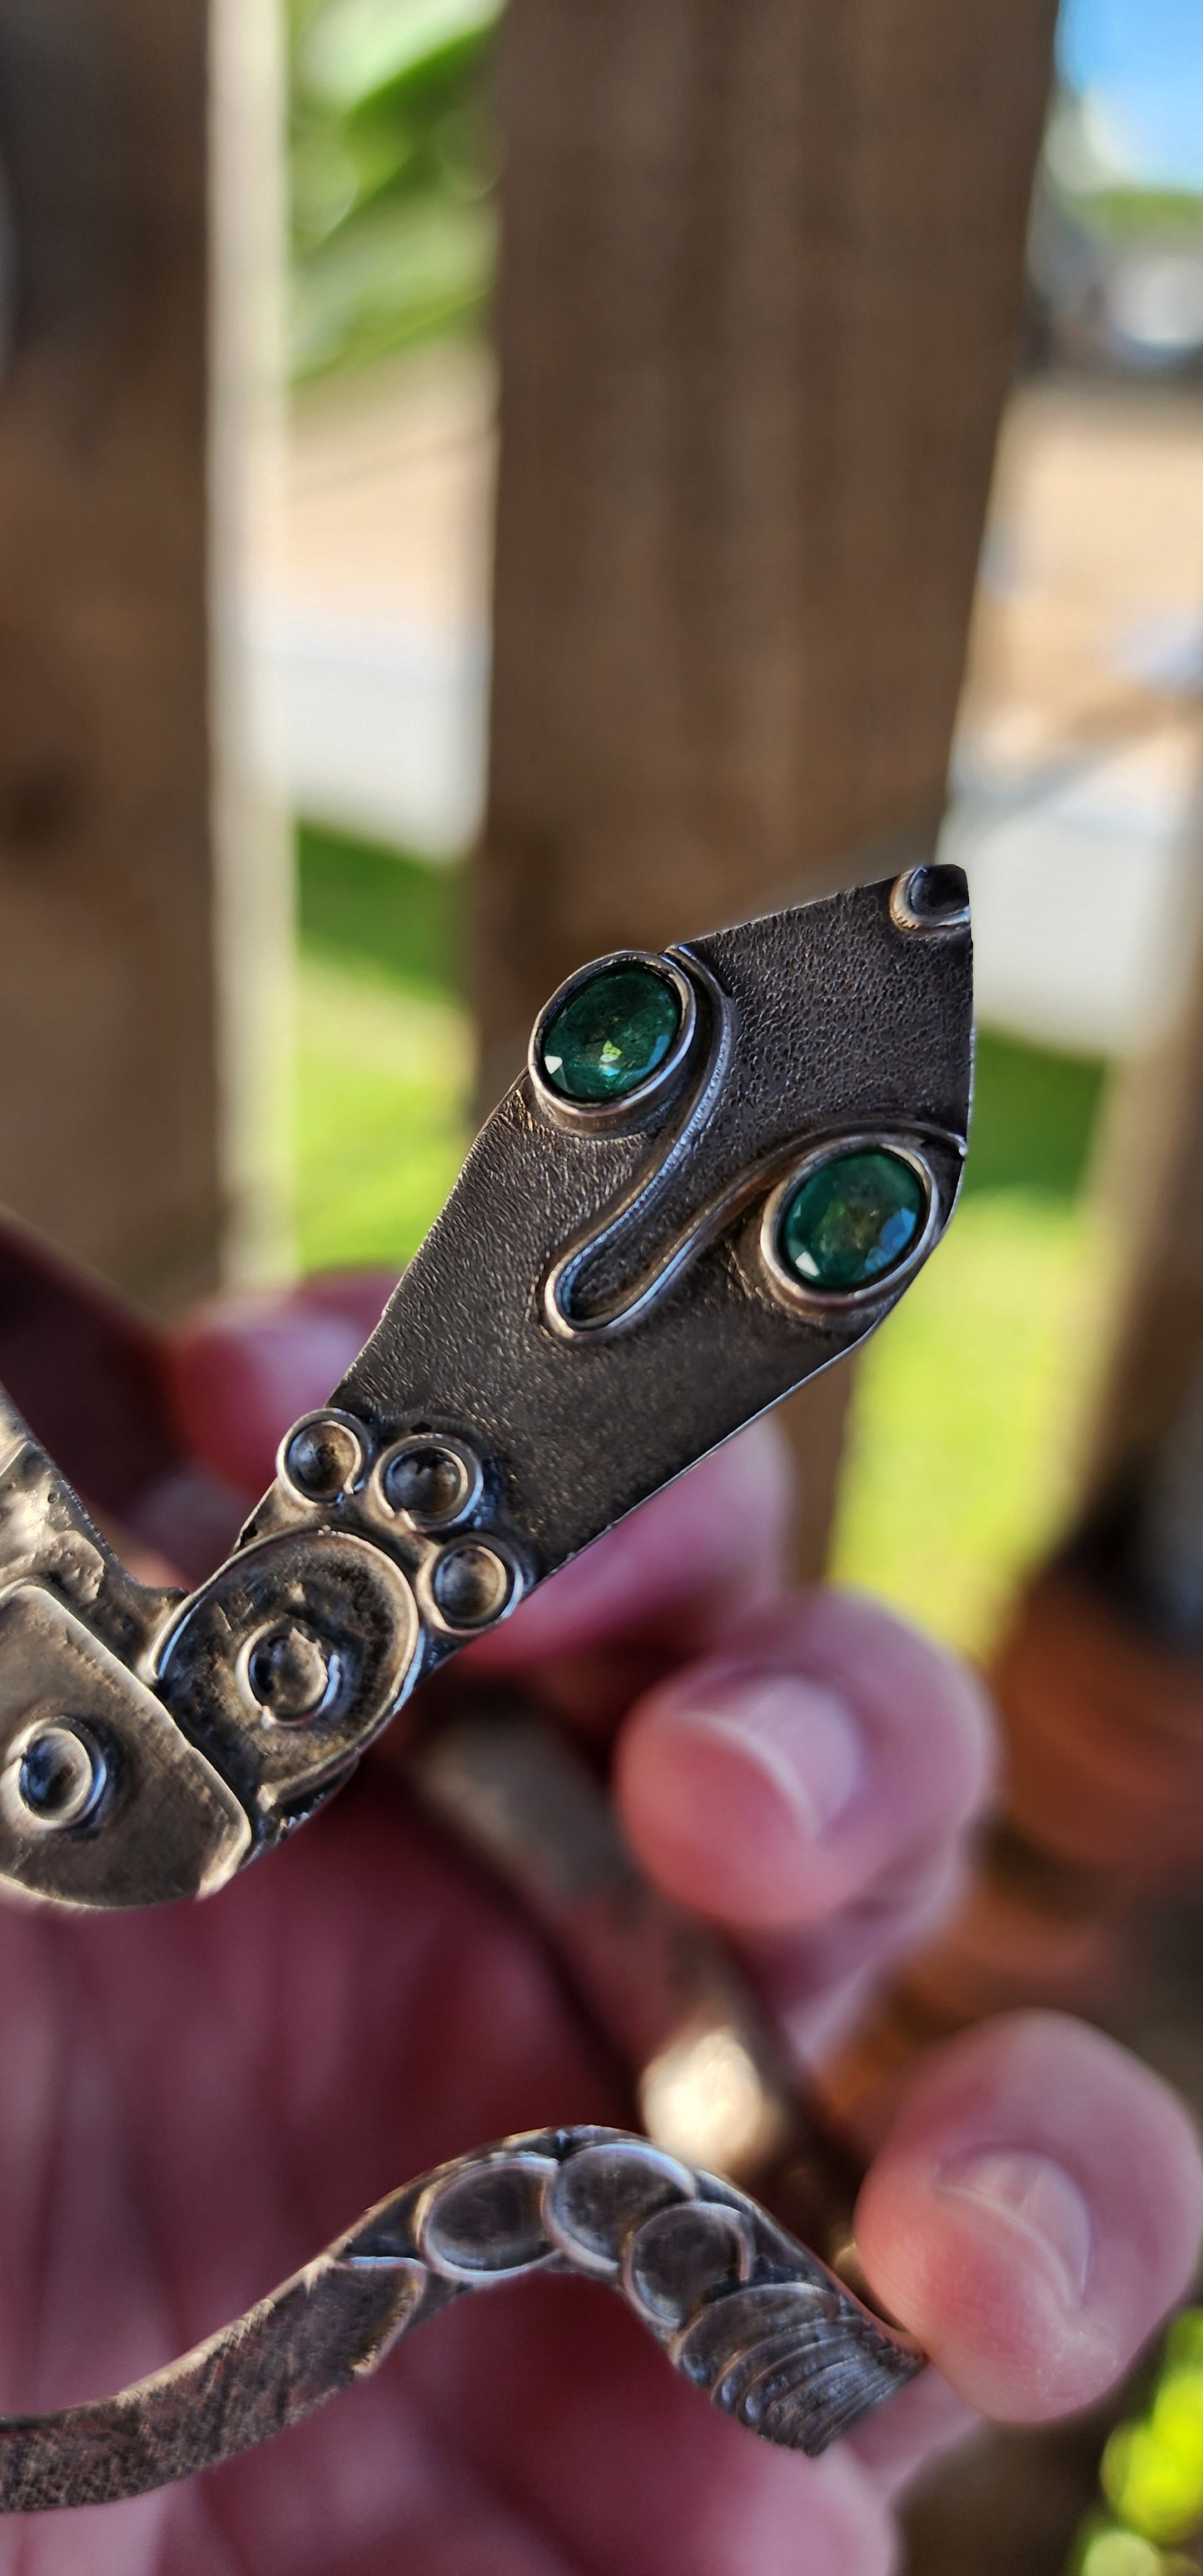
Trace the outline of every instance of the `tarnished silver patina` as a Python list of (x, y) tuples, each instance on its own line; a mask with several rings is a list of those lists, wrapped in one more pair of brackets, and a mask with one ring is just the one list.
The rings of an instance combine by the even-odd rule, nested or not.
[(464, 2156), (381, 2202), (342, 2238), (249, 2312), (163, 2371), (109, 2399), (41, 2417), (0, 2419), (0, 2495), (8, 2511), (114, 2501), (188, 2476), (273, 2437), (376, 2368), (401, 2339), (467, 2291), (495, 2288), (537, 2272), (582, 2275), (618, 2291), (681, 2372), (719, 2408), (775, 2443), (814, 2455), (915, 2374), (923, 2358), (908, 2338), (890, 2331), (744, 2193), (629, 2134), (588, 2127), (528, 2133)]
[[(714, 934), (654, 957), (627, 951), (612, 964), (656, 972), (674, 997), (675, 1036), (644, 1081), (613, 1100), (567, 1099), (546, 1074), (542, 1037), (582, 977), (555, 996), (537, 1025), (527, 1068), (482, 1130), (450, 1199), (341, 1386), (281, 1442), (276, 1479), (218, 1572), (190, 1593), (143, 1587), (126, 1573), (10, 1403), (0, 1395), (0, 1880), (44, 1901), (121, 1908), (209, 1894), (315, 1812), (425, 1677), (632, 1508), (875, 1329), (939, 1237), (958, 1195), (972, 1077), (970, 944), (962, 878), (934, 867)], [(134, 2492), (253, 2443), (317, 2403), (462, 2289), (529, 2267), (586, 2269), (620, 2287), (685, 2372), (768, 2437), (815, 2449), (915, 2368), (915, 2355), (752, 2203), (646, 2143), (568, 2131), (487, 2150), (400, 2194), (248, 2318), (138, 2391), (58, 2419), (0, 2426), (0, 2502), (11, 2509)], [(799, 1274), (782, 1249), (782, 1211), (835, 1157), (891, 1155), (918, 1209), (905, 1251), (878, 1276), (835, 1288)], [(555, 1848), (487, 1789), (488, 1733), (418, 1733), (413, 1763), (426, 1795), (530, 1893)], [(699, 2034), (744, 2048), (754, 2077), (749, 2116), (763, 2152), (779, 2086), (712, 1964), (684, 1982)], [(689, 2016), (640, 2057), (648, 2121), (688, 2064)], [(581, 1847), (609, 1847), (569, 1783)], [(541, 1773), (519, 1726), (510, 1759)]]

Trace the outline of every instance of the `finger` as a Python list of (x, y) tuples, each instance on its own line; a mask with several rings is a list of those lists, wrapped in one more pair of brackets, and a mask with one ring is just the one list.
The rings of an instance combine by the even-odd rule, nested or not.
[(276, 1451), (283, 1434), (300, 1414), (323, 1407), (374, 1325), (396, 1281), (390, 1273), (350, 1273), (306, 1282), (301, 1288), (268, 1295), (216, 1299), (194, 1311), (173, 1337), (168, 1350), (168, 1394), (179, 1433), (190, 1454), (252, 1499), (263, 1491), (274, 1475)]
[[(812, 1969), (819, 1926), (825, 1943), (822, 1983), (882, 1951), (948, 1887), (952, 1854), (990, 1785), (993, 1740), (984, 1693), (967, 1670), (880, 1608), (850, 1594), (820, 1590), (745, 1621), (718, 1652), (676, 1673), (641, 1700), (624, 1727), (616, 1763), (616, 1791), (628, 1838), (650, 1874), (677, 1900), (740, 1932), (781, 1934), (807, 1928)], [(789, 1972), (789, 1949), (777, 1955), (778, 1970)]]
[(978, 2412), (958, 2396), (938, 2370), (929, 2367), (892, 2396), (889, 2403), (872, 2411), (854, 2428), (842, 2447), (858, 2466), (879, 2498), (889, 2502), (915, 2478), (917, 2472), (963, 2442), (981, 2424)]
[[(740, 1610), (780, 1589), (792, 1499), (792, 1473), (787, 1446), (776, 1424), (762, 1420), (701, 1462), (541, 1587), (504, 1628), (469, 1651), (476, 1668), (501, 1672), (540, 1666), (544, 1695), (578, 1714), (617, 1714), (646, 1678), (646, 1659), (634, 1666), (614, 1649), (630, 1637), (677, 1649), (700, 1642)], [(278, 1295), (216, 1300), (197, 1310), (175, 1337), (169, 1353), (169, 1392), (180, 1433), (191, 1454), (252, 1499), (271, 1480), (279, 1440), (296, 1416), (324, 1404), (377, 1318), (394, 1283), (390, 1276), (347, 1273), (313, 1281)]]
[[(779, 1581), (792, 1489), (788, 1452), (776, 1424), (763, 1420), (700, 1463), (545, 1585), (496, 1638), (486, 1641), (493, 1663), (508, 1666), (582, 1652), (700, 1600), (710, 1600), (714, 1615), (766, 1592)], [(378, 1273), (319, 1278), (279, 1295), (214, 1300), (191, 1316), (173, 1339), (170, 1363), (173, 1408), (190, 1451), (220, 1474), (256, 1492), (270, 1479), (280, 1438), (297, 1415), (324, 1403), (378, 1316), (394, 1282)]]
[(740, 1611), (780, 1590), (792, 1494), (789, 1452), (778, 1426), (767, 1418), (748, 1427), (618, 1524), (533, 1594), (505, 1627), (470, 1650), (474, 1665), (496, 1671), (563, 1664), (622, 1639), (650, 1637), (675, 1645), (714, 1633)]
[[(617, 2304), (587, 2306), (578, 2284), (530, 2285), (525, 2330), (515, 2330), (501, 2301), (464, 2304), (461, 2346), (471, 2337), (477, 2363), (455, 2419), (475, 2473), (525, 2504), (537, 2529), (559, 2542), (565, 2570), (620, 2571), (626, 2576), (804, 2576), (885, 2576), (897, 2563), (886, 2516), (842, 2443), (816, 2463), (762, 2443), (699, 2402), (697, 2392), (669, 2372), (638, 2326)], [(421, 2362), (427, 2378), (444, 2368), (451, 2346), (448, 2329)]]
[(1191, 2277), (1203, 2224), (1203, 2174), (1195, 2132), (1181, 2103), (1160, 2080), (1104, 2035), (1059, 2014), (1033, 2014), (994, 2020), (947, 2045), (925, 2065), (861, 2191), (856, 2217), (858, 2249), (874, 2294), (918, 2337), (960, 2397), (1001, 2420), (1044, 2420), (1093, 2402), (1120, 2376)]

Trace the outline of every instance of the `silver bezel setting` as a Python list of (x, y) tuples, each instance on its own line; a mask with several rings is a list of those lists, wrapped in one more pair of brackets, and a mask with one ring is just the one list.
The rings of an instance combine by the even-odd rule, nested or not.
[[(276, 1472), (278, 1480), (292, 1498), (310, 1509), (325, 1509), (353, 1491), (363, 1477), (366, 1458), (364, 1426), (348, 1413), (336, 1407), (324, 1406), (298, 1417), (289, 1427), (281, 1440), (276, 1457)], [(288, 1453), (299, 1434), (311, 1428), (323, 1428), (329, 1425), (349, 1433), (354, 1443), (355, 1461), (335, 1496), (314, 1496), (292, 1474), (288, 1465)]]
[[(420, 1535), (441, 1536), (461, 1528), (480, 1501), (483, 1488), (482, 1463), (460, 1439), (440, 1431), (409, 1434), (391, 1443), (375, 1462), (370, 1481), (371, 1496), (388, 1520), (402, 1523)], [(437, 1449), (453, 1458), (460, 1469), (460, 1491), (451, 1509), (436, 1515), (421, 1513), (394, 1501), (388, 1491), (386, 1477), (394, 1462), (412, 1453)]]
[[(590, 962), (566, 980), (548, 1000), (535, 1023), (528, 1048), (528, 1075), (539, 1106), (558, 1126), (578, 1132), (620, 1131), (641, 1124), (648, 1106), (669, 1096), (681, 1077), (694, 1044), (698, 1017), (696, 993), (691, 979), (673, 957), (661, 953), (628, 948)], [(549, 1083), (542, 1066), (543, 1042), (552, 1019), (573, 996), (603, 973), (631, 965), (649, 969), (670, 985), (679, 1002), (682, 1020), (667, 1056), (642, 1083), (615, 1100), (589, 1103), (569, 1101)]]
[[(273, 1615), (266, 1620), (242, 1642), (235, 1661), (235, 1682), (244, 1705), (253, 1720), (265, 1726), (295, 1734), (317, 1725), (330, 1714), (339, 1697), (343, 1678), (342, 1661), (336, 1645), (326, 1650), (321, 1639), (316, 1638), (326, 1657), (326, 1678), (321, 1692), (310, 1707), (292, 1714), (280, 1714), (256, 1692), (251, 1679), (251, 1665), (256, 1652), (265, 1639), (287, 1622)], [(311, 1623), (299, 1617), (295, 1624), (313, 1632)]]
[[(0, 1776), (1, 1792), (10, 1819), (25, 1830), (49, 1836), (85, 1826), (96, 1815), (110, 1781), (106, 1757), (90, 1731), (73, 1719), (43, 1715), (28, 1723), (12, 1741)], [(44, 1814), (27, 1804), (20, 1787), (20, 1773), (26, 1755), (38, 1740), (51, 1733), (67, 1736), (78, 1746), (88, 1765), (88, 1778), (81, 1781), (69, 1804), (53, 1814)]]
[(968, 892), (963, 902), (936, 916), (927, 915), (913, 908), (910, 898), (910, 889), (916, 876), (931, 868), (949, 864), (933, 859), (907, 871), (895, 880), (890, 893), (890, 916), (896, 927), (909, 933), (927, 937), (939, 937), (962, 932), (970, 926), (971, 908)]
[[(832, 1137), (797, 1158), (771, 1192), (762, 1211), (759, 1235), (759, 1255), (774, 1295), (796, 1312), (823, 1318), (857, 1313), (892, 1300), (924, 1260), (940, 1229), (941, 1215), (939, 1185), (930, 1160), (914, 1138), (877, 1130)], [(861, 1288), (839, 1291), (806, 1286), (784, 1262), (777, 1241), (785, 1207), (800, 1187), (830, 1163), (867, 1152), (883, 1152), (910, 1165), (925, 1192), (925, 1215), (919, 1234), (904, 1258)]]
[[(433, 1548), (414, 1575), (414, 1587), (421, 1618), (436, 1634), (466, 1640), (489, 1633), (511, 1615), (526, 1588), (523, 1570), (514, 1552), (489, 1529), (473, 1529), (459, 1532), (449, 1539), (447, 1549)], [(440, 1567), (458, 1546), (476, 1546), (496, 1558), (509, 1575), (509, 1587), (499, 1607), (488, 1615), (470, 1623), (459, 1624), (450, 1619), (437, 1598), (436, 1579)]]

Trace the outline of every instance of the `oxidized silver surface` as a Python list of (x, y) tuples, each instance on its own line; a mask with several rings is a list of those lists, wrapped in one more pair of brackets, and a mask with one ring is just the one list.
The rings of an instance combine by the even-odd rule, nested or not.
[(583, 2275), (618, 2291), (680, 2372), (718, 2407), (776, 2444), (815, 2455), (923, 2366), (915, 2345), (871, 2316), (828, 2270), (734, 2186), (680, 2163), (644, 2140), (602, 2127), (527, 2133), (455, 2160), (386, 2200), (270, 2297), (169, 2367), (110, 2399), (39, 2417), (0, 2419), (0, 2510), (26, 2512), (117, 2500), (194, 2474), (281, 2432), (377, 2366), (402, 2338), (466, 2292), (501, 2286), (537, 2272)]
[[(208, 1892), (314, 1810), (426, 1675), (625, 1513), (875, 1328), (943, 1230), (959, 1187), (970, 1094), (970, 943), (960, 900), (917, 903), (913, 888), (956, 872), (931, 869), (719, 932), (657, 960), (686, 998), (678, 1042), (640, 1094), (596, 1107), (561, 1101), (531, 1064), (485, 1125), (448, 1203), (328, 1408), (296, 1425), (282, 1445), (277, 1478), (224, 1565), (190, 1596), (146, 1589), (125, 1574), (10, 1406), (0, 1423), (0, 1877), (68, 1904), (137, 1905)], [(928, 1213), (918, 1241), (899, 1270), (854, 1293), (818, 1294), (789, 1277), (773, 1250), (773, 1217), (783, 1193), (834, 1150), (882, 1141), (922, 1177)], [(77, 1720), (96, 1786), (85, 1813), (32, 1814), (20, 1788), (31, 1731)]]
[[(274, 1483), (217, 1573), (189, 1594), (136, 1584), (0, 1390), (0, 1883), (70, 1906), (136, 1906), (211, 1893), (321, 1805), (423, 1678), (619, 1518), (875, 1329), (943, 1231), (959, 1188), (971, 1092), (971, 948), (960, 872), (934, 867), (726, 930), (649, 960), (678, 994), (679, 1035), (643, 1088), (617, 1103), (565, 1102), (542, 1076), (538, 1024), (528, 1067), (484, 1127), (448, 1203), (331, 1403), (285, 1436)], [(239, 2325), (140, 2390), (58, 2419), (0, 2428), (0, 2500), (13, 2508), (132, 2492), (254, 2443), (333, 2391), (461, 2289), (529, 2267), (591, 2270), (621, 2287), (682, 2370), (769, 2438), (817, 2448), (916, 2367), (915, 2356), (752, 2204), (646, 2144), (562, 2133), (468, 2158), (392, 2202)], [(631, 1885), (584, 1791), (561, 1774), (561, 1812), (601, 1869), (591, 1948), (593, 1985), (620, 1992), (623, 1944), (637, 1915), (648, 1959), (648, 2027), (628, 2044), (662, 2137), (718, 2047), (747, 2089), (749, 2133), (711, 2150), (734, 2170), (756, 2170), (789, 2129), (788, 2084), (715, 1945)], [(777, 1253), (777, 1214), (790, 1191), (834, 1152), (879, 1144), (904, 1157), (921, 1183), (925, 1220), (906, 1260), (871, 1286), (836, 1294), (802, 1286)], [(558, 1829), (522, 1831), (521, 1805), (539, 1805), (533, 1770), (499, 1835), (480, 1748), (451, 1759), (428, 1737), (414, 1748), (428, 1793), (531, 1896)], [(541, 1911), (564, 1926), (573, 1909), (562, 1893)], [(590, 2174), (596, 2259), (581, 2212)], [(511, 1740), (510, 1788), (526, 1758)]]

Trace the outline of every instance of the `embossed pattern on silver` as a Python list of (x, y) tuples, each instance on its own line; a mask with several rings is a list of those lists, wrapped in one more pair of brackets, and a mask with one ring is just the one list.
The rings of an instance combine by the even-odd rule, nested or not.
[[(959, 1185), (971, 1090), (970, 942), (950, 871), (922, 871), (676, 947), (654, 963), (681, 999), (679, 1037), (655, 1077), (620, 1103), (566, 1105), (539, 1076), (538, 1054), (482, 1131), (450, 1200), (341, 1387), (285, 1436), (274, 1483), (222, 1567), (190, 1594), (133, 1581), (0, 1390), (0, 1881), (71, 1906), (128, 1906), (207, 1894), (301, 1822), (336, 1788), (423, 1677), (637, 1504), (875, 1329), (947, 1222)], [(769, 2440), (814, 2453), (913, 2375), (922, 2357), (739, 2190), (657, 2145), (608, 2130), (542, 2131), (463, 2158), (397, 2195), (236, 2324), (134, 2390), (60, 2415), (0, 2422), (0, 2510), (31, 2510), (135, 2494), (257, 2444), (372, 2368), (403, 2335), (464, 2293), (538, 2271), (582, 2273), (621, 2294), (684, 2377)], [(922, 1175), (928, 1217), (910, 1260), (854, 1295), (799, 1291), (774, 1255), (779, 1195), (819, 1158), (856, 1143), (902, 1153)], [(754, 2158), (789, 2119), (776, 2073), (718, 1966), (647, 1915), (661, 1950), (660, 2119), (682, 2086), (679, 2042), (738, 2053), (751, 2091), (743, 2153)], [(509, 1822), (519, 1877), (533, 1861)], [(622, 1889), (602, 1853), (613, 1914)], [(586, 1817), (582, 1851), (602, 1848)]]
[(532, 2132), (463, 2157), (387, 2199), (281, 2289), (169, 2367), (112, 2398), (44, 2416), (0, 2419), (0, 2510), (28, 2512), (125, 2498), (196, 2473), (287, 2428), (376, 2367), (403, 2337), (468, 2291), (505, 2285), (535, 2271), (584, 2275), (618, 2292), (680, 2373), (720, 2409), (775, 2444), (814, 2455), (913, 2377), (923, 2361), (913, 2344), (869, 2314), (831, 2273), (733, 2185), (683, 2165), (644, 2140), (602, 2127)]
[[(127, 1576), (13, 1410), (0, 1399), (0, 1878), (74, 1905), (136, 1905), (207, 1892), (314, 1812), (423, 1677), (628, 1511), (874, 1329), (943, 1230), (958, 1191), (970, 1094), (970, 941), (955, 871), (928, 869), (697, 939), (651, 961), (681, 996), (679, 1040), (643, 1087), (616, 1103), (566, 1103), (539, 1075), (539, 1051), (480, 1134), (448, 1203), (330, 1405), (295, 1425), (282, 1444), (276, 1479), (224, 1565), (190, 1596), (146, 1589)], [(841, 1296), (800, 1288), (775, 1254), (775, 1209), (800, 1171), (850, 1145), (883, 1145), (922, 1175), (928, 1218), (908, 1260), (871, 1285)], [(19, 1769), (31, 1732), (62, 1722), (92, 1748), (94, 1790), (55, 1820), (22, 1800)]]

